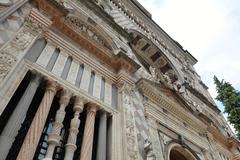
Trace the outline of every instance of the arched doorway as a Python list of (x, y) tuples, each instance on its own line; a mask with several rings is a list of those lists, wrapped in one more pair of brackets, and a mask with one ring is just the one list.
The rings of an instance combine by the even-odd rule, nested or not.
[(187, 160), (180, 152), (176, 150), (172, 150), (170, 153), (170, 160)]
[(199, 159), (195, 153), (187, 146), (182, 146), (181, 144), (177, 143), (172, 143), (168, 145), (168, 155), (167, 153), (168, 160), (199, 160)]

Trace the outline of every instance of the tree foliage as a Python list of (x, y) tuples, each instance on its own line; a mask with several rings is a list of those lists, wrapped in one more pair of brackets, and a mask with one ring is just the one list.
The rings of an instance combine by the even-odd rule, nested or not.
[(224, 105), (224, 112), (228, 114), (228, 116), (227, 117), (229, 122), (233, 125), (236, 130), (237, 134), (237, 136), (240, 140), (240, 92), (233, 87), (230, 83), (223, 80), (220, 81), (215, 75), (214, 77), (214, 82), (216, 86), (216, 89), (218, 94), (216, 98), (219, 101)]

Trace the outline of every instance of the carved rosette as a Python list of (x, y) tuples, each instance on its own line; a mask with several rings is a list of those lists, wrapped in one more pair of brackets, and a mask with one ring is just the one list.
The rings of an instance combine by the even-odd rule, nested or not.
[(133, 113), (132, 108), (132, 101), (131, 97), (133, 92), (132, 86), (125, 84), (124, 83), (121, 89), (122, 93), (123, 106), (125, 121), (125, 129), (126, 137), (127, 155), (127, 160), (138, 160), (138, 150), (137, 143), (136, 130), (135, 126)]
[(26, 18), (24, 25), (18, 32), (14, 38), (1, 48), (0, 53), (0, 82), (3, 82), (4, 79), (8, 74), (13, 67), (18, 61), (22, 55), (21, 54), (40, 33), (41, 35), (41, 32), (43, 27), (36, 21), (31, 17), (30, 16)]

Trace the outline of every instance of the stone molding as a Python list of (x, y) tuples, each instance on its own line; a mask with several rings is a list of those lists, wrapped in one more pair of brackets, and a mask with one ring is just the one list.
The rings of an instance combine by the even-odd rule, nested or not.
[[(118, 84), (124, 82), (128, 82), (128, 83), (133, 85), (134, 83), (133, 79), (132, 79), (129, 74), (131, 73), (125, 71), (125, 67), (127, 70), (131, 70), (133, 73), (136, 69), (133, 70), (124, 64), (120, 64), (118, 65), (119, 69), (119, 72), (115, 72), (115, 71), (111, 69), (111, 70), (107, 67), (103, 65), (98, 63), (97, 60), (94, 59), (89, 56), (86, 53), (82, 54), (78, 54), (83, 52), (85, 51), (81, 50), (75, 46), (68, 42), (52, 31), (50, 30), (46, 30), (44, 34), (44, 37), (55, 46), (61, 50), (65, 50), (67, 54), (75, 58), (75, 59), (88, 66), (93, 70), (107, 78), (112, 82)], [(117, 55), (119, 63), (123, 62), (124, 61), (130, 61), (127, 63), (131, 63), (132, 59), (131, 61), (127, 56), (122, 53), (120, 53)], [(134, 68), (140, 68), (138, 67), (140, 66), (135, 63), (133, 64)], [(119, 68), (123, 67), (122, 68), (122, 69)]]
[(31, 70), (36, 70), (40, 73), (39, 74), (43, 75), (47, 77), (50, 77), (56, 81), (57, 81), (60, 86), (65, 86), (65, 88), (68, 88), (73, 94), (74, 95), (80, 95), (87, 101), (91, 101), (95, 103), (106, 111), (110, 113), (115, 114), (119, 113), (120, 112), (115, 109), (114, 109), (110, 106), (105, 104), (105, 103), (98, 99), (94, 97), (89, 95), (89, 94), (78, 88), (74, 85), (69, 82), (62, 79), (54, 74), (50, 72), (49, 72), (37, 64), (33, 63), (26, 59), (24, 59), (26, 67), (30, 69)]
[[(178, 134), (182, 135), (191, 142), (192, 142), (201, 148), (207, 150), (208, 148), (208, 143), (205, 138), (200, 137), (197, 131), (196, 131), (192, 128), (184, 127), (184, 126), (178, 119), (173, 117), (174, 116), (170, 116), (170, 113), (167, 115), (162, 112), (156, 104), (153, 104), (156, 102), (151, 102), (149, 101), (145, 103), (145, 114), (153, 121), (157, 121), (153, 123), (156, 125), (151, 125), (151, 122), (150, 125), (156, 128), (159, 128), (159, 124), (157, 123), (160, 123), (165, 126), (169, 126), (167, 127), (172, 131), (176, 132)], [(177, 128), (180, 127), (184, 128), (184, 130)]]
[[(153, 21), (152, 21), (148, 18), (142, 18), (141, 16), (134, 13), (128, 8), (129, 6), (127, 5), (132, 5), (128, 3), (130, 2), (126, 2), (123, 0), (109, 0), (117, 7), (118, 7), (121, 12), (125, 15), (142, 30), (144, 34), (148, 37), (158, 46), (160, 46), (164, 48), (174, 57), (180, 60), (175, 52), (173, 48), (179, 48), (178, 51), (180, 51), (183, 55), (181, 56), (184, 56), (184, 54), (189, 54), (188, 57), (190, 57), (190, 58), (193, 63), (191, 64), (195, 64), (197, 61), (190, 53), (182, 48), (182, 46), (181, 46), (168, 35)], [(162, 37), (162, 35), (157, 35), (160, 33), (155, 33), (157, 32), (152, 30), (160, 30), (161, 34), (163, 34), (168, 40), (164, 39), (160, 39), (157, 37)], [(167, 45), (164, 41), (170, 41), (173, 45), (175, 47), (171, 47)], [(146, 22), (151, 22), (149, 23), (154, 25), (154, 29), (147, 25), (148, 23)]]
[(137, 84), (137, 87), (143, 95), (147, 97), (157, 104), (169, 111), (171, 113), (175, 115), (183, 120), (195, 129), (196, 129), (200, 132), (204, 132), (207, 130), (207, 126), (202, 122), (190, 113), (184, 109), (184, 106), (182, 106), (178, 103), (177, 103), (170, 99), (168, 95), (166, 95), (163, 93), (156, 90), (156, 87), (154, 87), (150, 84), (144, 80), (140, 80)]
[[(78, 28), (77, 30), (83, 30), (79, 24), (79, 19), (76, 21), (71, 21), (72, 26), (75, 24), (73, 28), (69, 26), (69, 21), (65, 19), (69, 19), (65, 16), (67, 15), (62, 14), (60, 10), (54, 6), (50, 5), (48, 1), (44, 0), (35, 0), (38, 4), (39, 9), (49, 16), (52, 17), (52, 21), (53, 23), (52, 28), (55, 28), (59, 30), (69, 38), (75, 42), (79, 45), (84, 49), (101, 61), (101, 62), (114, 69), (115, 73), (124, 68), (127, 72), (132, 73), (136, 71), (140, 66), (135, 62), (128, 57), (127, 56), (123, 56), (121, 53), (116, 56), (116, 55), (110, 52), (110, 50), (105, 48), (98, 44), (98, 45), (88, 38), (86, 38), (92, 35), (91, 33), (87, 33), (88, 35), (87, 37), (81, 34), (80, 34), (76, 31), (76, 27)], [(101, 34), (105, 34), (107, 33), (103, 33)], [(86, 23), (85, 26), (87, 25)], [(109, 46), (109, 41), (108, 44)]]

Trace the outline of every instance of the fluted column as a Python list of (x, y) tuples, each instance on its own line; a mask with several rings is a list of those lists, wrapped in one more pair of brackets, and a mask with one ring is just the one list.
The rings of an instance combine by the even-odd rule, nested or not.
[(80, 124), (80, 120), (79, 118), (80, 114), (82, 111), (84, 107), (84, 102), (82, 98), (76, 97), (73, 109), (74, 111), (74, 116), (72, 120), (71, 121), (69, 132), (68, 140), (67, 142), (65, 151), (65, 155), (64, 159), (67, 160), (72, 160), (74, 155), (74, 153), (77, 148), (76, 144), (77, 136), (77, 135), (79, 131), (78, 129)]
[(34, 155), (36, 149), (43, 130), (52, 102), (57, 90), (57, 83), (53, 81), (48, 80), (46, 90), (42, 100), (35, 115), (27, 134), (25, 138), (22, 146), (18, 155), (17, 160), (29, 160), (33, 159)]
[(26, 113), (31, 103), (37, 89), (39, 85), (40, 81), (40, 76), (38, 75), (32, 75), (32, 78), (29, 84), (23, 94), (16, 107), (6, 125), (0, 137), (0, 158), (1, 160), (5, 159), (18, 133), (18, 131), (21, 127), (21, 123), (23, 122), (26, 115)]
[(91, 102), (88, 106), (89, 108), (87, 110), (87, 115), (85, 124), (84, 133), (81, 152), (81, 160), (91, 160), (92, 158), (92, 154), (93, 140), (94, 130), (95, 118), (97, 110), (97, 106), (95, 104), (91, 104)]
[(106, 112), (103, 111), (100, 116), (99, 124), (98, 135), (97, 152), (97, 160), (106, 160), (106, 154), (107, 138), (107, 116)]
[(61, 130), (63, 127), (64, 126), (63, 123), (65, 117), (66, 111), (65, 113), (65, 109), (69, 102), (71, 97), (71, 93), (67, 90), (63, 90), (61, 94), (60, 102), (60, 107), (56, 113), (55, 122), (53, 122), (53, 127), (51, 132), (48, 137), (48, 147), (46, 155), (44, 159), (45, 160), (51, 160), (54, 152), (54, 150), (57, 144), (59, 144), (61, 138), (60, 134)]

